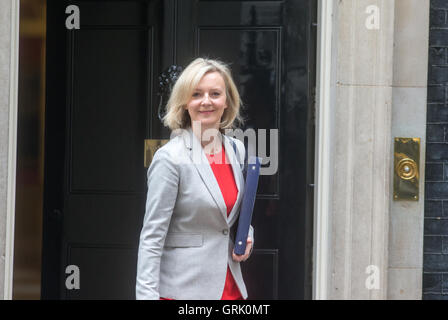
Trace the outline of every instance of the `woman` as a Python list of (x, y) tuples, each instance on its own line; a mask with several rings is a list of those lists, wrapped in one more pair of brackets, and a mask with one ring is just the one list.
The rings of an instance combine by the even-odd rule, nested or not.
[(167, 107), (167, 113), (163, 119), (164, 125), (177, 132), (182, 132), (156, 151), (148, 171), (148, 192), (145, 216), (141, 233), (138, 254), (136, 293), (138, 299), (247, 299), (247, 292), (241, 273), (240, 262), (249, 258), (253, 245), (253, 227), (250, 228), (245, 255), (236, 255), (233, 251), (233, 238), (244, 190), (244, 180), (238, 160), (244, 159), (245, 150), (243, 142), (222, 134), (226, 128), (232, 128), (235, 120), (242, 120), (239, 114), (240, 98), (228, 68), (220, 61), (198, 58), (185, 69), (174, 86)]

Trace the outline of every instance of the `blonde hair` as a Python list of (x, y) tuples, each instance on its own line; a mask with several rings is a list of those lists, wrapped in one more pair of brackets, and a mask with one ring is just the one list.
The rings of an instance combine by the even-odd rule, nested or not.
[(211, 72), (219, 72), (223, 78), (226, 88), (226, 99), (227, 106), (221, 118), (220, 131), (224, 132), (224, 129), (233, 128), (235, 120), (241, 124), (245, 121), (240, 114), (241, 102), (240, 96), (231, 75), (229, 67), (221, 61), (203, 58), (197, 58), (189, 64), (181, 74), (173, 87), (171, 94), (166, 106), (167, 112), (162, 119), (164, 125), (172, 130), (179, 129), (183, 129), (191, 126), (191, 119), (187, 110), (184, 108), (191, 98), (193, 92), (205, 74)]

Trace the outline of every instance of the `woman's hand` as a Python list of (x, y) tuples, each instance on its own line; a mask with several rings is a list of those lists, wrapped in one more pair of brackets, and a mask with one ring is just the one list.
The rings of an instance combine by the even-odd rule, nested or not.
[(252, 248), (252, 240), (249, 236), (247, 239), (246, 246), (245, 254), (243, 255), (237, 255), (233, 250), (232, 255), (234, 261), (239, 262), (245, 261), (249, 258)]

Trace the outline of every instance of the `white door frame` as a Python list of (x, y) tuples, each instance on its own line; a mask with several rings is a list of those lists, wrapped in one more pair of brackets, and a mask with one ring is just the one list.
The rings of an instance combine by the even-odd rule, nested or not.
[(5, 242), (5, 260), (3, 298), (6, 300), (11, 300), (13, 291), (13, 269), (14, 247), (15, 204), (16, 198), (16, 180), (17, 138), (17, 124), (18, 102), (18, 83), (19, 43), (20, 0), (10, 0), (11, 9), (10, 16), (10, 51), (9, 102), (8, 137), (8, 160), (7, 193), (6, 216), (6, 224), (5, 229), (6, 233)]
[(330, 112), (332, 53), (332, 30), (333, 0), (318, 0), (318, 7), (317, 45), (316, 106), (316, 126), (315, 181), (316, 186), (314, 199), (315, 205), (314, 219), (313, 274), (313, 299), (320, 300), (324, 300), (328, 298), (328, 276), (330, 271), (328, 267), (330, 264), (329, 258), (330, 224), (330, 195), (331, 177), (330, 173), (331, 167), (331, 121)]

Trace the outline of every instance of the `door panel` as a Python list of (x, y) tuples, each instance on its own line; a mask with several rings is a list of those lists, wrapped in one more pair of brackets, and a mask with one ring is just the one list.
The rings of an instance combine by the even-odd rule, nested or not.
[[(144, 60), (150, 60), (151, 29), (142, 30), (136, 29), (104, 28), (98, 29), (84, 27), (73, 33), (73, 45), (68, 48), (73, 53), (72, 66), (73, 82), (70, 86), (73, 101), (69, 124), (71, 128), (70, 137), (70, 193), (97, 192), (101, 193), (141, 192), (145, 181), (145, 176), (141, 176), (142, 167), (141, 138), (145, 136), (145, 120), (147, 107), (148, 77), (149, 71)], [(127, 174), (112, 174), (126, 171)]]
[[(312, 1), (186, 1), (181, 4), (183, 10), (192, 14), (179, 16), (180, 36), (180, 46), (184, 51), (178, 53), (180, 63), (185, 64), (194, 56), (202, 56), (220, 59), (229, 62), (244, 104), (243, 115), (248, 119), (243, 129), (267, 129), (267, 155), (271, 155), (269, 129), (278, 130), (278, 169), (275, 174), (260, 176), (253, 218), (255, 233), (255, 248), (252, 259), (243, 264), (243, 273), (248, 286), (249, 297), (255, 299), (302, 299), (311, 296), (310, 277), (312, 226), (312, 207), (308, 199), (312, 199), (312, 190), (308, 186), (312, 184), (312, 141), (309, 137), (314, 100), (312, 96), (314, 65), (311, 56), (314, 51), (314, 41), (312, 37), (312, 24), (316, 9)], [(186, 47), (181, 44), (188, 42), (194, 44)]]
[(133, 299), (135, 288), (135, 271), (130, 266), (130, 261), (134, 261), (137, 253), (136, 248), (131, 248), (112, 246), (104, 246), (70, 245), (68, 260), (74, 262), (78, 265), (81, 274), (80, 281), (80, 290), (66, 290), (67, 294), (66, 299)]
[[(146, 134), (146, 118), (149, 113), (148, 99), (150, 88), (150, 78), (152, 66), (148, 64), (152, 57), (152, 26), (146, 24), (141, 16), (147, 9), (146, 3), (109, 3), (105, 6), (101, 3), (91, 3), (79, 2), (79, 6), (83, 19), (88, 25), (82, 25), (80, 30), (69, 32), (69, 42), (67, 54), (70, 68), (68, 86), (70, 99), (68, 103), (71, 112), (67, 118), (68, 151), (67, 156), (67, 189), (63, 212), (64, 230), (63, 244), (68, 250), (62, 256), (67, 265), (77, 265), (82, 273), (83, 284), (79, 290), (62, 291), (68, 293), (67, 298), (93, 298), (104, 293), (106, 298), (128, 298), (134, 296), (135, 279), (132, 275), (136, 269), (136, 252), (135, 247), (138, 243), (139, 225), (144, 209), (145, 170), (143, 164), (142, 142)], [(94, 10), (107, 13), (103, 19), (95, 20)], [(120, 281), (115, 277), (107, 277), (114, 274), (123, 276), (128, 281)], [(122, 15), (128, 16), (124, 21)]]
[[(313, 102), (312, 96), (314, 65), (312, 57), (315, 43), (311, 25), (315, 12), (314, 1), (205, 1), (189, 0), (75, 1), (48, 0), (47, 61), (53, 61), (47, 68), (46, 141), (42, 297), (71, 299), (114, 298), (135, 299), (135, 280), (138, 240), (144, 214), (146, 195), (146, 170), (143, 166), (143, 139), (168, 139), (170, 134), (157, 117), (159, 101), (158, 75), (172, 64), (186, 66), (195, 56), (207, 56), (229, 62), (244, 103), (243, 114), (248, 120), (243, 128), (266, 129), (268, 146), (270, 129), (278, 129), (279, 156), (277, 173), (260, 177), (253, 221), (255, 229), (255, 250), (250, 260), (242, 265), (250, 299), (299, 299), (311, 296), (310, 275), (312, 227), (312, 190), (307, 187), (312, 181), (312, 142), (310, 138)], [(79, 5), (81, 15), (81, 30), (65, 30), (65, 7), (71, 4)], [(81, 281), (79, 290), (67, 290), (65, 286), (65, 269), (70, 264), (80, 268)]]
[[(49, 37), (49, 56), (58, 51), (61, 57), (48, 67), (49, 81), (56, 83), (65, 79), (63, 90), (55, 92), (50, 87), (47, 95), (52, 97), (47, 103), (47, 139), (49, 152), (56, 149), (63, 151), (60, 181), (61, 188), (57, 188), (49, 165), (50, 157), (46, 163), (48, 197), (45, 206), (44, 228), (50, 231), (44, 242), (43, 258), (46, 266), (43, 270), (43, 298), (65, 298), (69, 299), (110, 298), (131, 299), (135, 297), (135, 274), (137, 257), (136, 250), (144, 212), (146, 181), (146, 170), (143, 166), (143, 140), (147, 137), (151, 106), (154, 51), (154, 34), (158, 29), (158, 20), (154, 19), (149, 23), (149, 3), (140, 1), (115, 2), (95, 1), (77, 1), (63, 2), (49, 1), (49, 30), (55, 29), (60, 31)], [(61, 30), (61, 21), (65, 14), (65, 5), (76, 4), (81, 12), (81, 28), (77, 30)], [(68, 290), (65, 285), (66, 274), (65, 270), (68, 265), (76, 265), (80, 271), (80, 290)], [(55, 126), (64, 134), (64, 145), (56, 145)], [(59, 204), (52, 203), (52, 197), (61, 198)], [(65, 107), (64, 118), (57, 108)], [(54, 241), (59, 243), (58, 247), (50, 245)]]

